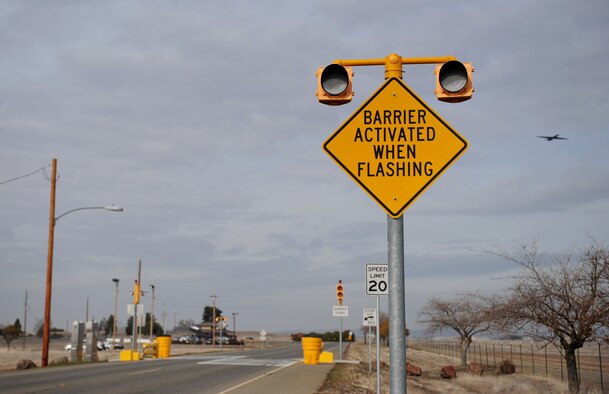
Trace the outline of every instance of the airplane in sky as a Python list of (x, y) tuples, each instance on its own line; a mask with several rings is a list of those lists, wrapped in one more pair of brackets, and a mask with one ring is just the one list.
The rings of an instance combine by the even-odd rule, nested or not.
[(539, 138), (545, 138), (548, 142), (554, 140), (568, 140), (568, 138), (559, 137), (559, 134), (555, 134), (557, 135), (549, 136), (536, 136)]

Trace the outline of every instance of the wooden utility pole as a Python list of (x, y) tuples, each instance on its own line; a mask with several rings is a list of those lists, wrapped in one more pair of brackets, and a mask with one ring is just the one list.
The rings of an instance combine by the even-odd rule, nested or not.
[(43, 328), (43, 342), (41, 367), (45, 367), (48, 365), (49, 347), (51, 316), (52, 273), (53, 267), (54, 230), (55, 226), (55, 203), (56, 189), (57, 159), (52, 159), (52, 166), (51, 183), (50, 202), (49, 225), (47, 264), (46, 286), (45, 301), (45, 310)]

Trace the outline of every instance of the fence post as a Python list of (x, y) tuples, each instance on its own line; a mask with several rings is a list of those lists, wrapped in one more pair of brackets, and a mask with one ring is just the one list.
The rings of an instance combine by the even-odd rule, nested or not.
[(521, 373), (523, 373), (523, 364), (522, 349), (522, 345), (520, 342), (519, 347), (520, 359)]
[(473, 362), (476, 362), (476, 358), (475, 343), (472, 343), (473, 347), (473, 356), (472, 358)]
[(546, 345), (544, 347), (545, 366), (545, 373), (546, 379), (548, 376), (548, 367), (547, 350), (547, 342)]
[(535, 374), (535, 360), (533, 350), (533, 341), (531, 341), (531, 350), (532, 366), (532, 373)]
[(487, 368), (489, 366), (488, 351), (488, 343), (485, 343), (485, 348), (486, 360), (486, 364)]
[(600, 373), (601, 391), (602, 392), (604, 392), (603, 371), (602, 363), (601, 346), (601, 342), (599, 341), (597, 342), (598, 346), (599, 366)]

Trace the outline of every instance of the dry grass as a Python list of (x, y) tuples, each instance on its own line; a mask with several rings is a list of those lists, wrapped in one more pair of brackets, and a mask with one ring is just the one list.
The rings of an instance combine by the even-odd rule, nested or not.
[[(457, 368), (457, 379), (449, 380), (440, 378), (440, 368), (445, 365), (458, 365), (459, 360), (448, 357), (410, 349), (407, 353), (407, 360), (423, 369), (423, 375), (419, 377), (407, 377), (408, 392), (416, 394), (447, 393), (459, 394), (474, 393), (486, 394), (515, 393), (533, 393), (555, 394), (568, 393), (567, 385), (559, 381), (546, 379), (542, 377), (518, 374), (507, 376), (498, 376), (490, 371), (482, 376), (475, 376), (460, 368)], [(325, 383), (316, 394), (338, 394), (349, 393), (360, 394), (376, 393), (376, 386), (375, 351), (373, 347), (372, 373), (369, 373), (368, 346), (358, 342), (350, 345), (345, 357), (348, 360), (359, 360), (360, 364), (336, 364)], [(381, 393), (389, 393), (389, 383), (388, 348), (381, 347)]]

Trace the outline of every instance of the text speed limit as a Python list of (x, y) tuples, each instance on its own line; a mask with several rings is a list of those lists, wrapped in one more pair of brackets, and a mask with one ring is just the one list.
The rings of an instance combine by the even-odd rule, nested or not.
[(384, 264), (366, 264), (366, 295), (388, 295), (388, 265)]

